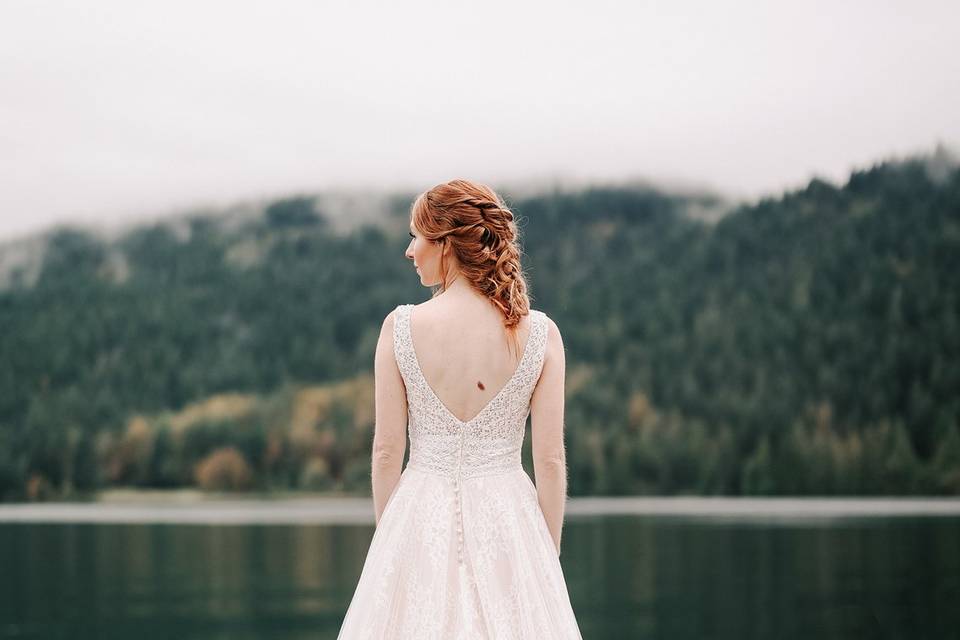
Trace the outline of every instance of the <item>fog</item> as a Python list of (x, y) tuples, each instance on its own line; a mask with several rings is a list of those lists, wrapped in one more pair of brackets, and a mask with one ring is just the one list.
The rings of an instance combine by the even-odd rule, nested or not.
[(105, 0), (96, 3), (10, 2), (0, 7), (0, 237), (11, 237), (61, 221), (105, 223), (181, 209), (327, 189), (422, 189), (458, 176), (501, 185), (528, 182), (619, 181), (638, 177), (668, 184), (691, 184), (747, 199), (801, 186), (813, 175), (840, 182), (850, 170), (882, 159), (960, 142), (960, 5), (948, 2), (812, 2), (790, 5), (762, 2), (550, 2), (436, 2), (134, 3)]

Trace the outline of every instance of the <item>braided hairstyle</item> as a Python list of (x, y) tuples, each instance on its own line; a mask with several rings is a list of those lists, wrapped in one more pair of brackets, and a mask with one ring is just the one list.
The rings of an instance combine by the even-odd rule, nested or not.
[[(521, 317), (529, 313), (530, 307), (527, 284), (520, 262), (521, 251), (517, 241), (518, 237), (514, 214), (497, 194), (489, 186), (462, 179), (456, 179), (436, 186), (418, 196), (412, 206), (412, 220), (415, 227), (423, 237), (434, 242), (449, 242), (460, 265), (459, 273), (468, 280), (473, 287), (488, 297), (503, 313), (505, 326), (510, 333), (515, 350), (520, 351), (516, 331)], [(442, 262), (440, 267), (443, 283), (433, 293), (434, 298), (444, 291), (449, 280), (446, 266)]]

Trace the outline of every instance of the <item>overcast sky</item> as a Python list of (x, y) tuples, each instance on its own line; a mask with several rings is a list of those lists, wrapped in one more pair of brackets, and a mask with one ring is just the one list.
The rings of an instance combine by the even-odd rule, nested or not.
[(938, 140), (957, 149), (960, 133), (960, 3), (944, 1), (692, 2), (523, 2), (242, 2), (174, 2), (5, 0), (0, 9), (0, 237), (9, 237), (63, 220), (107, 222), (184, 208), (336, 187), (423, 188), (460, 176), (492, 184), (558, 178), (617, 180), (635, 177), (706, 184), (735, 197), (753, 198), (801, 186), (814, 175), (841, 182), (851, 170), (884, 158), (933, 149)]

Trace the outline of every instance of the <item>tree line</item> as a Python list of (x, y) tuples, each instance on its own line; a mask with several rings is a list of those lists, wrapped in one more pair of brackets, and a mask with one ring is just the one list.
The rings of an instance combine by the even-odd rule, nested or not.
[[(931, 157), (919, 157), (854, 171), (840, 187), (815, 178), (802, 188), (735, 208), (713, 224), (688, 214), (698, 206), (716, 204), (707, 196), (666, 194), (650, 188), (599, 188), (507, 199), (518, 217), (533, 306), (548, 313), (562, 329), (567, 353), (566, 442), (571, 494), (959, 494), (960, 474), (960, 170), (932, 171)], [(423, 300), (430, 294), (415, 281), (404, 256), (410, 194), (399, 194), (382, 223), (339, 232), (309, 196), (273, 202), (259, 217), (239, 223), (217, 215), (195, 215), (178, 228), (170, 222), (142, 226), (111, 242), (81, 228), (63, 227), (50, 234), (37, 274), (13, 273), (0, 296), (0, 495), (8, 501), (74, 495), (112, 486), (330, 490), (361, 494), (369, 490), (369, 450), (373, 429), (372, 357), (382, 319), (398, 303)]]

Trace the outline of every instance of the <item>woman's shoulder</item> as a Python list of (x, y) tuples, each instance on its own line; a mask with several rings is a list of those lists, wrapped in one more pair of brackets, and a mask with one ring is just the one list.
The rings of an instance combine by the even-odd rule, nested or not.
[(420, 306), (414, 303), (399, 303), (388, 313), (388, 317), (397, 315), (415, 307)]
[(386, 314), (382, 321), (382, 332), (391, 332), (401, 316), (407, 309), (413, 305), (401, 303), (398, 304)]
[(556, 330), (556, 324), (550, 315), (543, 310), (531, 307), (529, 311), (531, 318), (538, 316), (542, 323)]
[(547, 343), (556, 342), (562, 344), (562, 338), (560, 330), (557, 324), (551, 316), (542, 310), (536, 310), (531, 308), (531, 318), (535, 314), (539, 315), (540, 319), (540, 323), (543, 327), (543, 333), (545, 334)]

